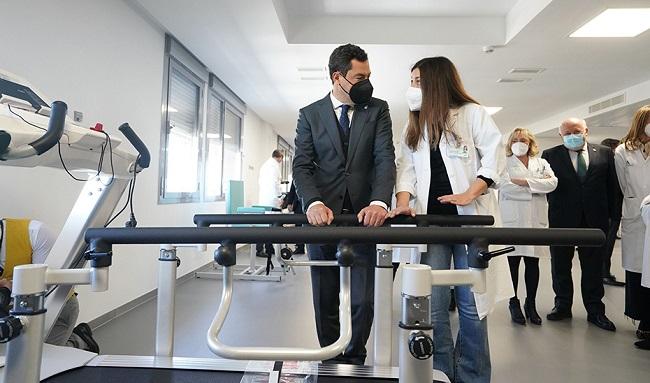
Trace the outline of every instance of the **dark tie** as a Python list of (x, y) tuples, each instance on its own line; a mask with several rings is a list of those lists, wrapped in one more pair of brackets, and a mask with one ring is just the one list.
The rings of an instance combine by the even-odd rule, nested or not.
[(585, 175), (586, 177), (587, 169), (586, 162), (584, 156), (584, 149), (582, 149), (577, 152), (577, 167), (576, 171), (578, 176), (581, 181), (584, 181)]
[(349, 105), (344, 104), (340, 106), (341, 112), (339, 119), (339, 123), (341, 130), (342, 133), (346, 136), (347, 136), (350, 128), (350, 123), (348, 113), (348, 111), (350, 107)]

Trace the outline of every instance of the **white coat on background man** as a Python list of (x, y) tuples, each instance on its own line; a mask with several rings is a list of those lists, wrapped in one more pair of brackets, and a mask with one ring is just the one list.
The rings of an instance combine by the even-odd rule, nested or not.
[(650, 194), (650, 156), (646, 159), (641, 149), (631, 150), (627, 149), (623, 143), (617, 147), (615, 154), (615, 162), (617, 175), (623, 196), (621, 227), (622, 239), (622, 260), (624, 269), (636, 273), (643, 273), (643, 252), (646, 232), (646, 228), (641, 215), (641, 205), (644, 198)]
[[(513, 179), (525, 179), (530, 187), (520, 186), (508, 181), (501, 185), (499, 189), (499, 200), (502, 222), (504, 227), (530, 228), (548, 228), (548, 206), (546, 194), (552, 192), (557, 186), (558, 180), (547, 161), (537, 156), (529, 157), (528, 168), (513, 154), (507, 158), (507, 166), (509, 177)], [(516, 256), (537, 257), (550, 257), (548, 246), (520, 246), (511, 254)]]
[(273, 150), (272, 157), (265, 161), (261, 167), (258, 181), (259, 191), (259, 198), (258, 203), (263, 206), (279, 207), (281, 203), (280, 196), (282, 192), (281, 189), (281, 163), (283, 159), (282, 153), (278, 150)]
[[(457, 119), (454, 130), (463, 142), (456, 143), (453, 139), (441, 138), (439, 148), (448, 176), (454, 194), (464, 193), (479, 175), (491, 179), (495, 182), (493, 189), (501, 183), (505, 175), (505, 155), (501, 133), (483, 106), (469, 103), (450, 113)], [(417, 214), (427, 214), (427, 210), (431, 173), (429, 140), (425, 130), (425, 134), (416, 151), (412, 151), (407, 145), (404, 135), (401, 141), (401, 150), (397, 160), (398, 168), (396, 191), (407, 191), (415, 197), (414, 208)], [(496, 257), (491, 260), (488, 270), (488, 288), (486, 294), (474, 294), (478, 314), (481, 319), (485, 317), (497, 301), (511, 297), (514, 293), (506, 257)], [(500, 216), (495, 192), (488, 189), (487, 192), (466, 206), (456, 206), (459, 215), (493, 215), (495, 219), (495, 226), (500, 226)]]

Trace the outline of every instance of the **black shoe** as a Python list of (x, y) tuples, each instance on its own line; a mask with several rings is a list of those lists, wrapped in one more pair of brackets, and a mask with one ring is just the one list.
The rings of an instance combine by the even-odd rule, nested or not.
[(644, 340), (638, 341), (634, 343), (637, 348), (644, 350), (650, 350), (650, 339), (648, 339)]
[(256, 254), (257, 257), (265, 258), (269, 258), (269, 257), (267, 253), (262, 251), (257, 251)]
[(650, 331), (646, 331), (638, 329), (637, 329), (636, 333), (636, 337), (641, 340), (650, 340)]
[(625, 283), (616, 280), (615, 276), (611, 275), (608, 276), (604, 277), (603, 278), (603, 284), (611, 286), (620, 287), (624, 287), (625, 285)]
[(604, 330), (613, 332), (616, 331), (616, 328), (613, 322), (612, 322), (603, 314), (588, 314), (587, 320), (591, 323)]
[(530, 320), (531, 323), (537, 325), (541, 325), (542, 323), (542, 319), (536, 310), (535, 300), (530, 300), (526, 298), (524, 306), (525, 317)]
[(90, 327), (87, 323), (81, 323), (73, 329), (73, 333), (80, 337), (86, 344), (85, 350), (95, 353), (99, 353), (100, 349), (97, 343), (94, 339), (92, 335), (92, 331)]
[(556, 306), (552, 310), (548, 315), (547, 313), (547, 319), (551, 321), (558, 321), (566, 319), (572, 318), (572, 314), (570, 310), (568, 309), (561, 309)]
[(293, 252), (294, 255), (305, 254), (305, 247), (303, 246), (296, 246), (295, 250)]
[(522, 325), (526, 325), (526, 320), (523, 313), (522, 313), (520, 305), (520, 301), (516, 298), (511, 298), (509, 304), (509, 308), (511, 316), (512, 322)]
[(450, 303), (448, 309), (448, 311), (453, 312), (456, 310), (457, 306), (455, 298), (454, 290), (452, 289), (450, 289)]

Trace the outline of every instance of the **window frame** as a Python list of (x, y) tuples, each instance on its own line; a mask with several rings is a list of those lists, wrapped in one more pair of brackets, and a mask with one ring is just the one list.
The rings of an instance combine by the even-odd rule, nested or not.
[[(245, 124), (246, 104), (226, 85), (212, 73), (194, 56), (171, 36), (166, 34), (165, 46), (161, 116), (158, 197), (158, 204), (197, 203), (215, 202), (225, 200), (226, 181), (224, 177), (225, 141), (225, 125), (226, 111), (230, 111), (239, 118), (239, 138), (240, 168), (239, 180), (244, 178), (243, 144)], [(167, 109), (170, 96), (172, 70), (178, 70), (184, 76), (190, 79), (200, 89), (198, 117), (198, 162), (197, 171), (198, 186), (196, 192), (188, 193), (165, 193), (167, 151), (169, 114)], [(221, 165), (219, 176), (221, 180), (221, 189), (219, 195), (206, 196), (208, 143), (207, 132), (211, 97), (215, 97), (220, 103), (221, 154)]]
[[(164, 101), (161, 109), (163, 113), (161, 135), (161, 153), (159, 161), (160, 165), (159, 178), (159, 203), (189, 203), (202, 201), (202, 188), (203, 168), (205, 160), (204, 140), (206, 127), (205, 126), (205, 91), (206, 85), (193, 71), (172, 55), (166, 56), (165, 84)], [(199, 91), (197, 118), (198, 149), (197, 162), (197, 177), (198, 183), (196, 192), (181, 192), (165, 193), (167, 170), (167, 147), (169, 135), (169, 113), (167, 109), (170, 96), (171, 86), (171, 74), (173, 70), (179, 71), (183, 76), (197, 86)]]

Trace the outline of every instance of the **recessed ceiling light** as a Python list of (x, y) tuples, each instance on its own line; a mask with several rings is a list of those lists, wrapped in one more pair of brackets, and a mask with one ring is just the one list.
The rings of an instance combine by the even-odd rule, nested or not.
[(497, 113), (503, 109), (503, 107), (492, 107), (484, 106), (489, 115), (493, 115)]
[(570, 37), (634, 37), (650, 29), (650, 8), (618, 8), (616, 9), (607, 9), (571, 34)]
[(521, 83), (526, 82), (532, 80), (529, 78), (500, 78), (496, 81), (499, 83)]
[(509, 71), (510, 74), (537, 74), (541, 73), (546, 69), (544, 68), (514, 68)]

